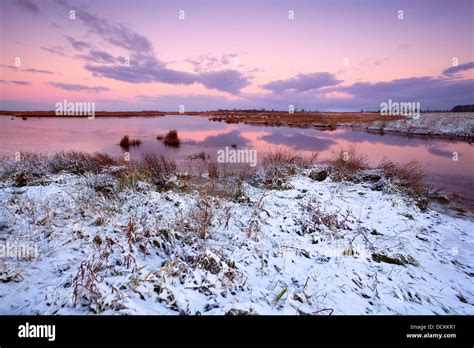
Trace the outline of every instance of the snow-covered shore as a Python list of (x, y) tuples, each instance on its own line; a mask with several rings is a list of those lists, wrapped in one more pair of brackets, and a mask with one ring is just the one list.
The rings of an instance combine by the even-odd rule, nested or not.
[(408, 117), (405, 119), (386, 121), (378, 121), (361, 124), (353, 125), (354, 127), (364, 129), (371, 131), (393, 133), (410, 135), (451, 137), (455, 138), (471, 140), (474, 138), (474, 113), (470, 112), (464, 113), (421, 113), (418, 118)]
[(29, 259), (3, 258), (0, 270), (0, 314), (320, 314), (474, 314), (474, 261), (473, 219), (439, 213), (419, 205), (415, 199), (399, 191), (392, 182), (371, 171), (360, 174), (364, 180), (336, 181), (319, 166), (297, 169), (278, 189), (265, 187), (260, 173), (251, 179), (217, 182), (210, 180), (195, 186), (187, 177), (170, 175), (165, 186), (158, 190), (152, 183), (138, 180), (130, 187), (123, 187), (122, 178), (115, 175), (117, 168), (107, 168), (98, 173), (55, 173), (35, 182), (23, 182), (19, 186), (6, 176), (0, 182), (0, 242), (19, 245), (34, 244), (38, 255)]

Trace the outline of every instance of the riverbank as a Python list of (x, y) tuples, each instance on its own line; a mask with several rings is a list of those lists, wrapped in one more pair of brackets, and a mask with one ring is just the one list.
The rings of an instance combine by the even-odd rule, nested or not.
[(378, 113), (340, 113), (292, 114), (277, 114), (271, 116), (254, 114), (241, 115), (216, 116), (209, 118), (213, 121), (232, 123), (242, 123), (251, 125), (266, 126), (282, 126), (325, 129), (330, 131), (339, 128), (344, 127), (383, 134), (388, 133), (400, 135), (404, 135), (426, 137), (442, 137), (442, 138), (463, 140), (471, 142), (474, 140), (474, 113), (470, 112), (462, 113), (454, 113), (447, 112), (443, 113), (422, 113), (417, 117), (391, 116), (383, 116)]
[(4, 258), (0, 270), (0, 314), (257, 314), (473, 314), (474, 295), (472, 291), (474, 244), (472, 233), (474, 222), (470, 216), (445, 214), (433, 210), (416, 164), (397, 165), (387, 161), (376, 169), (366, 168), (360, 155), (350, 151), (348, 160), (340, 156), (324, 163), (292, 154), (276, 153), (266, 158), (264, 166), (253, 172), (229, 173), (211, 166), (191, 174), (178, 171), (173, 162), (149, 155), (140, 162), (127, 162), (102, 154), (64, 153), (49, 157), (28, 155), (21, 162), (5, 161), (0, 164), (0, 234), (2, 243), (36, 246), (37, 255), (28, 259)]
[[(250, 125), (258, 126), (279, 127), (283, 126), (303, 128), (314, 128), (331, 131), (340, 128), (349, 128), (382, 134), (387, 133), (420, 137), (438, 137), (472, 142), (474, 138), (474, 112), (451, 112), (421, 113), (419, 117), (385, 116), (375, 112), (347, 112), (343, 113), (333, 112), (298, 112), (292, 113), (276, 111), (207, 111), (205, 112), (186, 112), (185, 115), (208, 117), (210, 121), (232, 124), (240, 123)], [(144, 111), (133, 112), (129, 111), (117, 112), (110, 112), (100, 111), (95, 113), (95, 117), (101, 118), (114, 117), (120, 118), (133, 117), (155, 117), (184, 115), (179, 112)], [(88, 117), (86, 116), (57, 116), (54, 111), (32, 111), (24, 112), (0, 111), (0, 115), (26, 119), (30, 117), (52, 118), (57, 117)]]
[(474, 113), (431, 113), (421, 114), (419, 118), (410, 118), (402, 120), (392, 120), (387, 122), (375, 121), (368, 124), (358, 125), (352, 125), (356, 129), (363, 129), (369, 131), (384, 133), (401, 134), (405, 134), (424, 137), (440, 137), (462, 139), (472, 142), (474, 139)]

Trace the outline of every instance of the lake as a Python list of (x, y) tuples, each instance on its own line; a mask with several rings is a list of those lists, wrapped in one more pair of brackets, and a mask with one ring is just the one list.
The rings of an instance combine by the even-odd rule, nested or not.
[[(124, 135), (142, 140), (142, 144), (129, 150), (132, 158), (144, 153), (153, 153), (171, 158), (180, 163), (185, 163), (190, 155), (205, 151), (213, 161), (217, 156), (217, 151), (227, 146), (256, 149), (259, 163), (268, 151), (280, 148), (296, 151), (308, 155), (318, 151), (320, 159), (328, 158), (341, 148), (347, 149), (351, 145), (356, 146), (357, 150), (367, 156), (368, 163), (376, 166), (385, 156), (396, 162), (418, 161), (425, 169), (432, 184), (449, 192), (455, 192), (471, 200), (474, 195), (474, 163), (473, 146), (466, 142), (441, 139), (427, 139), (385, 134), (381, 135), (347, 129), (339, 129), (332, 131), (284, 127), (265, 127), (209, 121), (207, 117), (178, 115), (180, 116), (146, 117), (96, 118), (91, 120), (84, 118), (29, 118), (25, 120), (4, 116), (0, 117), (0, 155), (13, 155), (17, 152), (29, 151), (47, 153), (68, 150), (93, 152), (98, 151), (121, 156), (126, 152), (117, 144)], [(163, 135), (171, 129), (177, 129), (182, 145), (178, 148), (167, 147), (155, 138), (159, 133)], [(453, 161), (453, 151), (458, 153), (458, 161)]]

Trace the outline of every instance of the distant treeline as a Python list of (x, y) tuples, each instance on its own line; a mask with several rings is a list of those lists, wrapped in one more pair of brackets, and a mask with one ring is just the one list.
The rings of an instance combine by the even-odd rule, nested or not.
[(472, 105), (458, 105), (454, 107), (451, 111), (454, 112), (474, 112), (474, 104), (470, 104)]

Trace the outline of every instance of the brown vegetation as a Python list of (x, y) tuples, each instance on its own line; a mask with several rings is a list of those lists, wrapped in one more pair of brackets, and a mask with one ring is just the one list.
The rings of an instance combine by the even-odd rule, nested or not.
[(289, 126), (306, 127), (312, 126), (326, 128), (330, 130), (335, 130), (338, 125), (345, 124), (361, 123), (377, 121), (389, 121), (403, 118), (403, 116), (383, 116), (376, 112), (349, 112), (345, 113), (329, 112), (320, 113), (318, 112), (297, 112), (293, 113), (283, 112), (227, 112), (226, 115), (215, 115), (215, 112), (209, 113), (212, 121), (223, 121), (227, 123), (242, 123), (254, 125), (275, 126), (280, 126), (285, 125)]
[(279, 150), (269, 153), (262, 161), (265, 176), (264, 180), (266, 186), (273, 187), (283, 187), (286, 181), (290, 176), (295, 174), (298, 168), (308, 168), (314, 164), (318, 156), (316, 153), (311, 157), (307, 157), (301, 156), (291, 151), (279, 149)]
[(176, 130), (170, 130), (166, 135), (164, 139), (164, 144), (168, 146), (175, 147), (179, 147), (180, 145), (180, 138), (179, 140), (178, 134)]
[[(126, 111), (122, 111), (118, 112), (114, 111), (110, 112), (102, 111), (96, 111), (93, 117), (136, 117), (134, 116), (144, 117), (148, 116), (152, 117), (169, 115), (170, 113), (158, 111), (140, 111), (136, 112)], [(88, 115), (80, 116), (60, 116), (56, 115), (55, 111), (1, 111), (2, 115), (3, 114), (9, 115), (17, 117), (88, 117)]]
[(141, 143), (142, 142), (138, 139), (130, 139), (127, 134), (121, 140), (119, 144), (120, 144), (121, 147), (126, 148), (130, 147), (131, 146), (139, 146)]
[(329, 162), (331, 166), (332, 170), (332, 178), (337, 181), (344, 180), (349, 180), (353, 179), (356, 173), (360, 171), (368, 168), (368, 164), (366, 163), (366, 159), (364, 155), (358, 153), (355, 147), (351, 146), (347, 150), (341, 149), (331, 158)]
[(403, 164), (391, 162), (386, 158), (384, 158), (379, 165), (378, 168), (382, 170), (385, 177), (391, 179), (395, 179), (399, 185), (405, 189), (409, 194), (416, 195), (422, 195), (426, 193), (427, 187), (424, 182), (424, 172), (422, 167), (419, 163), (415, 161), (411, 161)]

